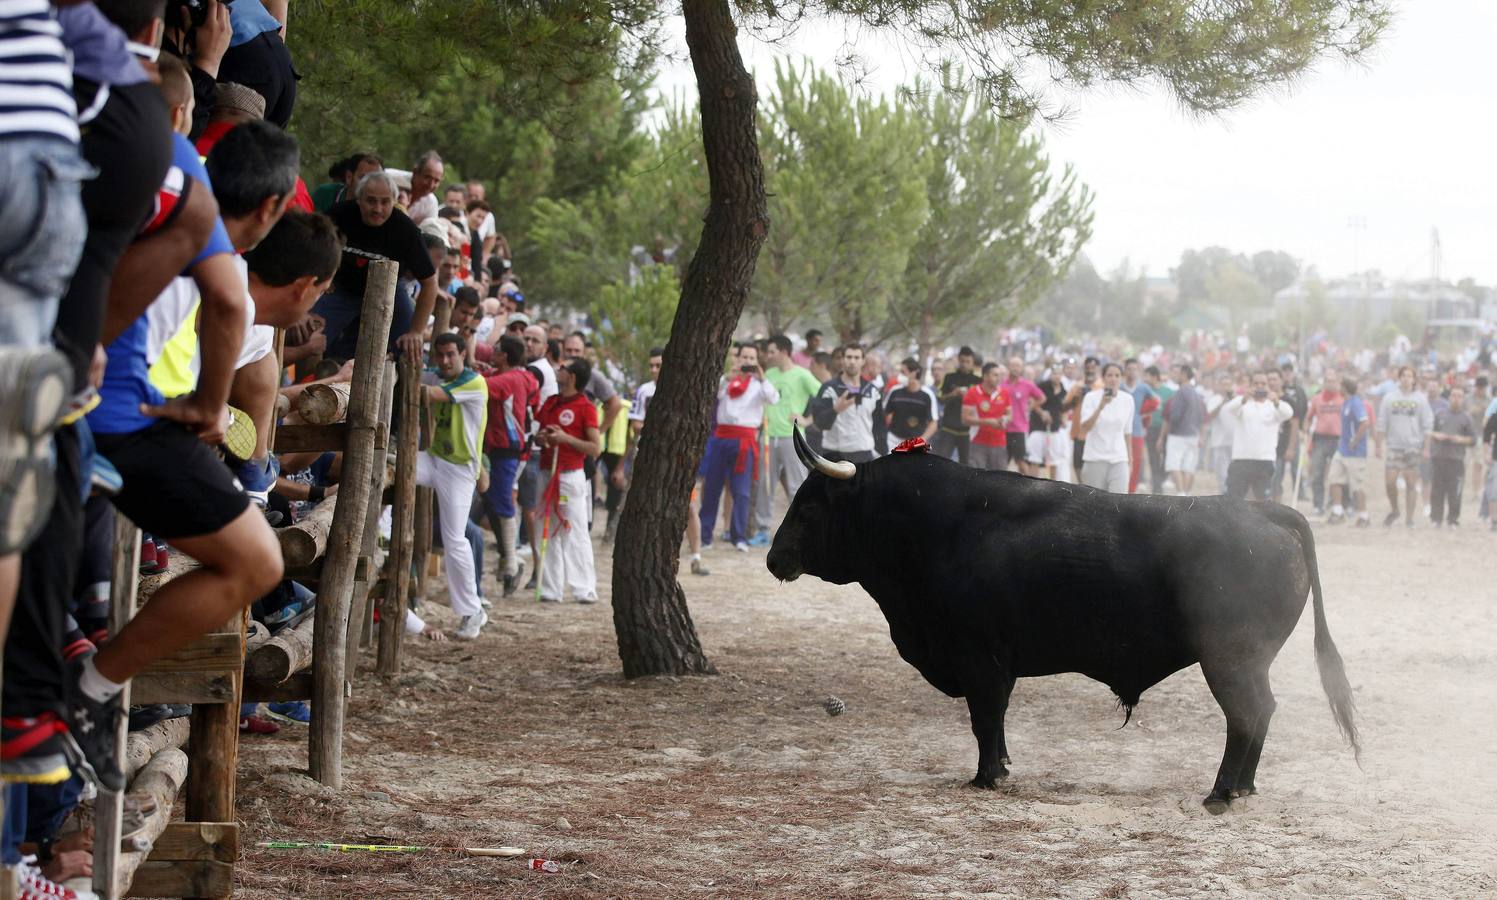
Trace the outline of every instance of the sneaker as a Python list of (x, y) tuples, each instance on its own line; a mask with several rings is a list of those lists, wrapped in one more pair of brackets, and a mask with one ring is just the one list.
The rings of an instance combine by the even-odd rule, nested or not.
[[(1442, 529), (1443, 523), (1437, 520), (1432, 522), (1433, 527), (1437, 530)], [(1413, 523), (1409, 523), (1411, 528)]]
[(1399, 517), (1399, 513), (1395, 510), (1387, 514), (1387, 515), (1383, 521), (1383, 526), (1391, 528), (1396, 523)]
[(559, 604), (563, 601), (558, 597), (553, 597), (541, 596), (538, 602), (545, 603), (552, 603)]
[(253, 503), (263, 509), (268, 505), (268, 493), (274, 486), (279, 473), (279, 465), (275, 456), (270, 455), (264, 460), (246, 460), (233, 467), (234, 474)]
[(487, 614), (481, 611), (476, 615), (463, 616), (458, 628), (454, 633), (454, 637), (461, 640), (474, 640), (479, 636), (482, 626), (488, 622)]
[(1326, 510), (1322, 507), (1317, 506), (1313, 508), (1313, 515), (1316, 517), (1320, 517), (1325, 515)]
[(22, 857), (21, 863), (14, 867), (18, 891), (16, 897), (20, 900), (98, 900), (98, 895), (89, 890), (75, 890), (54, 882), (45, 876), (36, 864), (36, 856)]
[(749, 546), (746, 542), (740, 541), (734, 544), (734, 548), (739, 552), (744, 553), (748, 552)]
[(700, 559), (693, 559), (690, 563), (690, 570), (693, 575), (700, 576), (707, 576), (711, 574), (704, 566)]
[(156, 546), (152, 538), (147, 535), (142, 538), (141, 550), (139, 562), (139, 574), (144, 575), (153, 575), (161, 573), (164, 567), (160, 565)]
[(1411, 518), (1406, 520), (1405, 524), (1407, 529), (1415, 529), (1415, 521)]
[(266, 718), (287, 724), (309, 725), (311, 720), (310, 705), (305, 701), (287, 701), (270, 703), (266, 707), (267, 711)]
[(767, 531), (760, 531), (751, 538), (748, 542), (749, 546), (758, 548), (767, 547), (771, 544), (771, 539)]
[(82, 670), (81, 661), (68, 666), (65, 695), (69, 698), (67, 730), (75, 762), (82, 770), (84, 777), (95, 782), (101, 789), (118, 792), (125, 788), (125, 779), (115, 755), (115, 744), (118, 727), (124, 712), (116, 698), (100, 703), (85, 695), (78, 683)]
[(516, 571), (513, 575), (501, 575), (502, 587), (502, 596), (506, 598), (513, 596), (519, 584), (521, 578), (524, 573), (524, 562), (519, 562)]
[(609, 520), (606, 525), (602, 540), (602, 544), (612, 544), (616, 538), (617, 526), (617, 522), (613, 520)]
[(117, 495), (123, 487), (122, 477), (118, 470), (108, 459), (96, 453), (92, 459), (90, 480), (93, 492), (98, 495), (110, 497)]
[(1447, 523), (1447, 526), (1452, 529), (1458, 529), (1461, 527), (1459, 521), (1452, 520)]
[(1355, 527), (1360, 528), (1370, 528), (1370, 517), (1366, 516), (1361, 516), (1356, 520)]
[(1345, 520), (1344, 515), (1339, 515), (1333, 514), (1325, 520), (1325, 524), (1332, 526), (1342, 524)]
[(244, 734), (268, 735), (278, 733), (280, 729), (279, 725), (257, 715), (250, 715), (239, 718), (239, 733)]
[(482, 609), (487, 610), (492, 608), (492, 603), (488, 599), (484, 597), (479, 598), (480, 605)]
[(585, 605), (592, 605), (598, 603), (598, 599), (594, 596), (592, 597), (581, 597), (575, 598), (577, 603)]
[(61, 419), (72, 392), (72, 369), (64, 356), (52, 348), (0, 348), (0, 384), (7, 386), (0, 397), (0, 556), (19, 552), (39, 533), (46, 520), (56, 491), (51, 435)]
[(248, 460), (253, 456), (258, 436), (255, 424), (252, 418), (242, 410), (229, 406), (229, 423), (222, 446), (230, 458), (236, 461)]
[(170, 563), (170, 549), (168, 545), (160, 540), (154, 541), (156, 552), (156, 564), (158, 572), (165, 572)]
[(156, 704), (143, 706), (135, 706), (130, 709), (127, 720), (127, 730), (132, 732), (144, 730), (164, 720), (188, 716), (191, 712), (191, 706), (187, 704)]
[(537, 586), (537, 579), (538, 571), (532, 571), (531, 575), (524, 587), (525, 592), (532, 592), (536, 590)]
[(65, 725), (54, 713), (46, 712), (36, 717), (0, 719), (0, 778), (9, 783), (36, 784), (56, 784), (66, 781), (71, 775), (65, 750)]

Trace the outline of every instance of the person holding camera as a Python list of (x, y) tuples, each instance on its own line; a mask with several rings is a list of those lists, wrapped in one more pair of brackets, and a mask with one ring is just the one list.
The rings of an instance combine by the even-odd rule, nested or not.
[(733, 497), (729, 538), (737, 550), (747, 552), (749, 539), (750, 493), (761, 466), (759, 432), (764, 423), (766, 407), (779, 402), (780, 394), (758, 365), (758, 349), (753, 343), (746, 343), (739, 352), (737, 373), (721, 378), (718, 394), (717, 425), (708, 443), (703, 464), (705, 487), (702, 498), (700, 516), (704, 546), (710, 544), (724, 486), (728, 485)]
[(1084, 441), (1082, 458), (1081, 483), (1087, 486), (1115, 493), (1128, 493), (1134, 446), (1131, 439), (1135, 415), (1135, 400), (1133, 394), (1122, 389), (1123, 368), (1115, 363), (1109, 363), (1102, 369), (1102, 387), (1088, 391), (1081, 402), (1076, 429), (1077, 439)]
[(1295, 416), (1294, 408), (1269, 387), (1268, 372), (1257, 372), (1252, 375), (1248, 394), (1234, 398), (1223, 407), (1220, 414), (1233, 422), (1232, 458), (1228, 468), (1226, 495), (1240, 499), (1269, 500), (1278, 454), (1280, 427)]
[(880, 390), (860, 377), (864, 361), (864, 350), (860, 344), (850, 344), (841, 348), (839, 375), (824, 383), (811, 405), (812, 422), (823, 432), (822, 453), (828, 460), (858, 463), (870, 461), (886, 452), (886, 427)]

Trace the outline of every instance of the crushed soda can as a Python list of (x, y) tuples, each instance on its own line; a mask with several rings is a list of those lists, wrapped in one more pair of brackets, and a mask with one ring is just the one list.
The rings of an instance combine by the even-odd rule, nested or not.
[(560, 871), (560, 864), (554, 861), (545, 859), (530, 859), (528, 865), (530, 869), (553, 874)]

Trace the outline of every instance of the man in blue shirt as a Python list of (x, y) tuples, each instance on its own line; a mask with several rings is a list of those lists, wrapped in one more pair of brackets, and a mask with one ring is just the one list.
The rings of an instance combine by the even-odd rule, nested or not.
[(1341, 428), (1338, 448), (1331, 462), (1328, 476), (1331, 494), (1331, 514), (1326, 523), (1334, 525), (1345, 521), (1347, 511), (1343, 503), (1349, 491), (1357, 514), (1356, 527), (1365, 528), (1371, 524), (1366, 506), (1365, 484), (1367, 463), (1367, 439), (1371, 423), (1364, 400), (1358, 393), (1358, 384), (1356, 378), (1342, 378), (1342, 388), (1346, 398), (1341, 407)]

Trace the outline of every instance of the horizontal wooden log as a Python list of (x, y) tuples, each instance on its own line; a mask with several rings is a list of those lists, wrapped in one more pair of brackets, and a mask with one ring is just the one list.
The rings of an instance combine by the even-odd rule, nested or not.
[(231, 672), (205, 672), (143, 673), (132, 678), (132, 702), (141, 705), (161, 703), (209, 704), (233, 702), (234, 682)]
[(170, 748), (175, 749), (180, 748), (187, 742), (189, 731), (189, 719), (185, 716), (164, 720), (140, 731), (130, 732), (127, 738), (124, 769), (127, 780), (132, 778), (158, 753)]
[(198, 568), (198, 563), (183, 553), (173, 552), (170, 557), (166, 570), (157, 574), (140, 577), (137, 590), (137, 608), (147, 602), (153, 594), (168, 582)]
[(238, 633), (232, 634), (211, 634), (202, 636), (169, 656), (151, 663), (145, 671), (149, 673), (211, 672), (235, 672), (240, 669), (243, 657), (243, 639)]
[(323, 556), (337, 505), (337, 496), (333, 495), (318, 503), (310, 513), (294, 524), (278, 529), (277, 534), (284, 561), (288, 567), (299, 568), (308, 566)]
[(237, 860), (239, 851), (239, 830), (237, 822), (175, 822), (168, 825), (160, 837), (155, 841), (148, 858), (149, 862), (196, 860), (209, 860), (233, 864)]
[(296, 405), (297, 412), (306, 423), (316, 425), (326, 425), (344, 421), (347, 414), (351, 385), (345, 382), (340, 383), (308, 385), (297, 398)]
[[(136, 836), (151, 844), (163, 833), (172, 816), (172, 811), (177, 795), (186, 779), (188, 763), (186, 755), (178, 748), (166, 748), (152, 757), (129, 784), (128, 792), (148, 794), (155, 800), (156, 808), (146, 820), (144, 827)], [(147, 854), (143, 852), (122, 853), (119, 861), (117, 881), (125, 895), (130, 895), (132, 882), (137, 870), (143, 863)]]
[(274, 448), (277, 453), (323, 452), (341, 452), (347, 443), (348, 427), (345, 422), (329, 425), (282, 425), (277, 428), (275, 439)]
[(246, 679), (243, 687), (242, 702), (246, 703), (303, 701), (312, 699), (313, 676), (309, 668), (293, 674), (288, 678), (278, 683), (259, 682)]
[(312, 657), (315, 616), (309, 617), (293, 628), (284, 629), (245, 658), (244, 670), (246, 681), (274, 684), (282, 681), (311, 664)]
[(133, 897), (166, 898), (186, 897), (201, 898), (219, 898), (231, 896), (234, 884), (234, 864), (212, 860), (173, 860), (169, 861), (149, 861), (143, 864), (135, 874), (134, 881), (128, 895)]

